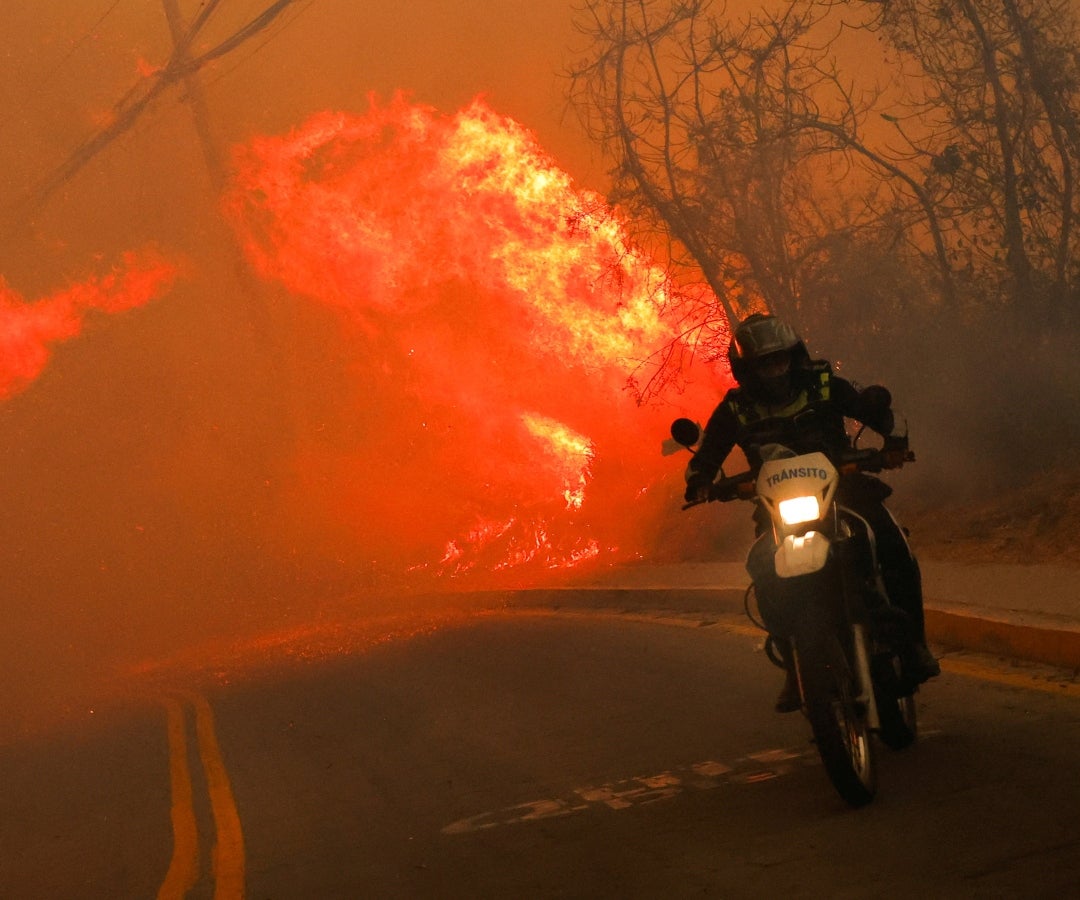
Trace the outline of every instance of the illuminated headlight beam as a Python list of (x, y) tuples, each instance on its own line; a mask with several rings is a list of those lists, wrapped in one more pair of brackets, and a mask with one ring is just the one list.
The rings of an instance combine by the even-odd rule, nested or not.
[(778, 505), (780, 516), (784, 524), (790, 526), (816, 521), (820, 518), (820, 507), (818, 498), (814, 496), (802, 496), (780, 501)]

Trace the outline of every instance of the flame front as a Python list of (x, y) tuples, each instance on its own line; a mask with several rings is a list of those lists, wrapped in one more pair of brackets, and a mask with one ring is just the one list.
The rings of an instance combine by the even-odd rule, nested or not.
[(478, 101), (451, 117), (397, 98), (382, 106), (373, 99), (365, 116), (322, 112), (288, 135), (257, 139), (236, 151), (236, 179), (225, 206), (258, 272), (301, 296), (338, 311), (353, 357), (342, 361), (358, 388), (345, 414), (370, 422), (373, 430), (344, 450), (310, 435), (299, 449), (297, 499), (319, 491), (338, 522), (350, 523), (359, 540), (378, 553), (396, 542), (412, 546), (413, 557), (443, 570), (495, 570), (527, 562), (565, 566), (635, 540), (626, 504), (645, 485), (621, 483), (628, 469), (645, 481), (643, 459), (655, 453), (655, 418), (639, 410), (624, 388), (647, 358), (677, 338), (664, 313), (677, 292), (666, 273), (627, 240), (622, 220), (597, 195), (576, 189), (525, 129)]
[(93, 310), (113, 314), (144, 304), (162, 293), (176, 277), (176, 267), (151, 252), (125, 254), (120, 265), (103, 277), (89, 279), (35, 302), (28, 302), (0, 277), (0, 399), (4, 399), (24, 389), (43, 372), (49, 360), (53, 344), (75, 337), (81, 332), (87, 312)]
[(566, 501), (566, 508), (570, 510), (580, 509), (584, 501), (585, 488), (591, 475), (590, 467), (595, 455), (594, 445), (587, 437), (576, 433), (560, 422), (527, 413), (522, 415), (522, 421), (530, 433), (547, 444), (547, 452), (563, 479), (564, 487), (562, 494)]

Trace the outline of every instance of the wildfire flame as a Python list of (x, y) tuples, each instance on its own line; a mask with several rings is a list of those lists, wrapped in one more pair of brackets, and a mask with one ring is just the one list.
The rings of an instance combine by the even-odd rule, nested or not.
[(524, 413), (521, 419), (530, 433), (548, 443), (548, 451), (560, 471), (564, 484), (563, 494), (567, 509), (580, 509), (584, 501), (585, 488), (591, 475), (590, 467), (595, 455), (595, 448), (591, 441), (584, 436), (576, 433), (560, 422), (540, 416)]
[(649, 356), (678, 338), (664, 311), (677, 292), (666, 271), (629, 242), (622, 219), (596, 194), (577, 189), (524, 128), (478, 101), (450, 117), (397, 96), (383, 106), (373, 98), (365, 115), (323, 112), (288, 134), (255, 139), (235, 152), (236, 176), (224, 206), (258, 272), (299, 295), (338, 311), (356, 350), (347, 367), (369, 393), (356, 398), (352, 414), (362, 419), (378, 407), (377, 432), (343, 453), (310, 437), (300, 451), (301, 495), (320, 490), (340, 521), (352, 522), (360, 536), (376, 547), (388, 533), (412, 542), (440, 571), (495, 570), (528, 562), (557, 567), (594, 557), (617, 541), (633, 543), (627, 505), (644, 485), (623, 483), (628, 467), (642, 482), (656, 447), (656, 417), (638, 409), (624, 387)]
[(94, 310), (112, 314), (145, 304), (165, 291), (177, 276), (176, 268), (153, 252), (125, 253), (120, 264), (105, 276), (94, 277), (33, 302), (28, 302), (0, 276), (0, 399), (5, 399), (24, 389), (40, 375), (49, 361), (53, 344), (75, 337), (81, 333), (87, 313)]

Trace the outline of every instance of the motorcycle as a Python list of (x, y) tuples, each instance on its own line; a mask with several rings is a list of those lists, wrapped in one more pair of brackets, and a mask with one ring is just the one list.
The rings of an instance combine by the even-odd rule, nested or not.
[[(772, 527), (773, 551), (777, 579), (769, 597), (757, 597), (754, 583), (747, 589), (746, 610), (751, 620), (769, 634), (765, 647), (771, 662), (782, 668), (791, 665), (797, 678), (802, 711), (809, 722), (822, 763), (836, 791), (853, 808), (869, 804), (878, 789), (875, 736), (890, 749), (903, 749), (917, 738), (916, 683), (905, 674), (904, 652), (912, 637), (908, 617), (888, 600), (876, 557), (874, 536), (868, 522), (836, 499), (841, 473), (878, 472), (915, 460), (905, 441), (900, 453), (858, 448), (856, 437), (855, 448), (830, 457), (820, 452), (798, 454), (777, 444), (761, 447), (761, 468), (718, 479), (710, 486), (707, 499), (685, 504), (683, 510), (710, 501), (747, 500), (755, 502)], [(674, 441), (691, 452), (700, 439), (700, 426), (688, 419), (679, 419), (670, 427)], [(758, 618), (751, 611), (751, 599), (756, 599)]]

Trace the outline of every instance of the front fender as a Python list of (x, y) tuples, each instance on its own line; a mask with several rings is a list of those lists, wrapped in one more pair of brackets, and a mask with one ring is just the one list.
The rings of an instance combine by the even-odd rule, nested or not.
[(842, 594), (836, 566), (831, 560), (817, 572), (782, 579), (771, 571), (754, 579), (756, 603), (762, 622), (770, 633), (782, 637), (789, 637), (808, 632), (824, 633), (833, 632), (842, 617)]
[(803, 535), (787, 535), (777, 548), (774, 558), (775, 570), (778, 577), (783, 579), (812, 574), (822, 570), (828, 561), (831, 549), (831, 540), (821, 532), (811, 531)]

